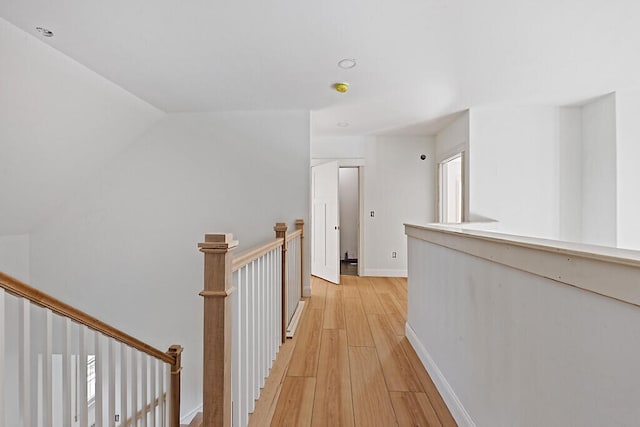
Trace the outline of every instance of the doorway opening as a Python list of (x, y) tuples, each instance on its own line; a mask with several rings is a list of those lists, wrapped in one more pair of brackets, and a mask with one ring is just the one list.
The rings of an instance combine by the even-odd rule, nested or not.
[(340, 269), (340, 275), (358, 275), (359, 243), (359, 169), (356, 167), (339, 167), (339, 205), (340, 227), (340, 252), (341, 256)]
[(440, 183), (439, 190), (440, 198), (439, 202), (440, 206), (440, 223), (461, 223), (463, 219), (463, 156), (461, 152), (440, 163)]

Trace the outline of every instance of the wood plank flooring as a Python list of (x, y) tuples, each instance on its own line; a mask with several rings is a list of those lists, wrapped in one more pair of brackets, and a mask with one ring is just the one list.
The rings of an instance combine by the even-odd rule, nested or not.
[(452, 427), (456, 424), (433, 383), (404, 334), (407, 302), (407, 279), (341, 276), (342, 285), (335, 285), (312, 276), (312, 296), (307, 305), (294, 339), (284, 344), (250, 420), (250, 426), (386, 426)]

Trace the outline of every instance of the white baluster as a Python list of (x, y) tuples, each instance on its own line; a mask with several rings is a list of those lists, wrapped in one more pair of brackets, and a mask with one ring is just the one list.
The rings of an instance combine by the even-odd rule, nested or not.
[(53, 390), (52, 381), (52, 358), (53, 322), (53, 315), (50, 309), (45, 309), (44, 345), (43, 364), (43, 422), (46, 427), (51, 427), (53, 419), (52, 410), (52, 394)]
[(20, 306), (20, 357), (19, 362), (20, 380), (19, 384), (20, 392), (19, 409), (22, 416), (22, 423), (23, 427), (31, 427), (31, 392), (30, 388), (31, 382), (31, 364), (30, 309), (30, 304), (28, 300), (22, 299)]
[(263, 350), (263, 315), (264, 303), (263, 299), (264, 267), (264, 258), (262, 257), (258, 259), (258, 276), (256, 282), (258, 293), (257, 301), (258, 305), (257, 314), (256, 335), (257, 341), (257, 351), (256, 364), (257, 381), (256, 386), (254, 389), (254, 400), (257, 400), (259, 396), (259, 391), (262, 384), (264, 372), (263, 371), (263, 362), (262, 358)]
[(124, 426), (126, 423), (128, 415), (127, 407), (128, 405), (128, 379), (127, 375), (128, 371), (128, 348), (123, 342), (120, 346), (120, 407), (120, 425)]
[(72, 364), (71, 356), (72, 334), (72, 321), (68, 318), (64, 318), (63, 333), (62, 375), (62, 402), (63, 406), (62, 411), (62, 426), (71, 426), (72, 412), (72, 390), (71, 386)]
[(272, 318), (274, 313), (272, 305), (273, 301), (273, 295), (272, 291), (273, 281), (273, 275), (275, 271), (273, 263), (275, 259), (275, 250), (269, 252), (267, 258), (267, 272), (265, 286), (266, 296), (265, 300), (266, 314), (265, 320), (267, 349), (266, 350), (266, 354), (269, 365), (270, 365), (271, 357), (273, 350), (273, 339), (275, 335), (275, 331), (271, 326)]
[(147, 369), (147, 357), (145, 353), (141, 353), (141, 362), (140, 366), (141, 372), (141, 416), (141, 427), (147, 427), (147, 407), (148, 401), (147, 388), (148, 384), (147, 377), (148, 374)]
[[(242, 367), (241, 377), (242, 383), (242, 394), (241, 398), (243, 402), (243, 409), (244, 417), (249, 412), (248, 408), (250, 384), (250, 368), (249, 364), (251, 348), (250, 347), (250, 294), (251, 290), (249, 280), (249, 265), (242, 268), (242, 276), (244, 279), (243, 288), (244, 286), (242, 306), (243, 326), (244, 334), (242, 338), (243, 342), (243, 351), (241, 363)], [(246, 425), (245, 421), (242, 425)]]
[(5, 325), (6, 321), (5, 314), (6, 314), (5, 307), (5, 290), (0, 288), (0, 427), (5, 427), (5, 399), (4, 394), (5, 382), (4, 378), (5, 366)]
[(262, 363), (261, 358), (262, 336), (261, 323), (262, 325), (262, 317), (261, 312), (263, 303), (262, 298), (262, 265), (261, 258), (257, 258), (256, 263), (255, 288), (256, 291), (255, 296), (256, 311), (255, 326), (255, 346), (256, 350), (255, 365), (255, 379), (256, 381), (254, 385), (252, 399), (255, 400), (258, 396), (258, 391), (260, 387), (262, 379)]
[(150, 427), (156, 427), (156, 396), (157, 398), (156, 389), (156, 360), (153, 356), (149, 361), (150, 379), (150, 400), (151, 404), (150, 411)]
[(165, 365), (165, 383), (167, 386), (167, 398), (165, 407), (165, 411), (164, 418), (165, 422), (164, 425), (167, 426), (169, 425), (169, 408), (171, 408), (171, 397), (169, 391), (171, 388), (171, 365)]
[(108, 352), (109, 356), (108, 365), (108, 403), (107, 412), (107, 425), (111, 427), (115, 427), (115, 415), (116, 411), (115, 402), (115, 396), (116, 384), (115, 380), (116, 372), (116, 352), (115, 348), (116, 342), (112, 338), (108, 338)]
[[(94, 333), (95, 381), (94, 407), (95, 415), (95, 423), (96, 427), (103, 427), (103, 384), (104, 380), (103, 375), (103, 368), (104, 362), (103, 357), (102, 336), (98, 331)], [(85, 362), (85, 370), (86, 368), (86, 360)]]
[(232, 405), (233, 411), (232, 418), (234, 426), (238, 425), (242, 407), (240, 385), (240, 376), (241, 344), (242, 330), (240, 308), (240, 301), (242, 297), (242, 291), (240, 271), (236, 271), (233, 275), (233, 281), (235, 288), (235, 292), (231, 295), (232, 301), (232, 331), (233, 335), (232, 342), (232, 359), (231, 363), (232, 371)]
[(257, 329), (257, 294), (256, 290), (257, 286), (257, 266), (256, 261), (251, 263), (251, 305), (250, 309), (251, 315), (250, 333), (251, 341), (251, 347), (249, 351), (250, 357), (250, 386), (249, 395), (247, 401), (249, 412), (253, 410), (254, 391), (257, 385), (257, 352), (258, 350), (256, 333)]
[(77, 386), (78, 390), (79, 421), (80, 427), (88, 427), (88, 401), (87, 362), (88, 358), (87, 347), (87, 328), (84, 326), (80, 326), (79, 335), (79, 356), (77, 360), (78, 369), (78, 382)]
[(138, 403), (138, 386), (140, 383), (138, 377), (138, 352), (132, 349), (131, 362), (131, 412), (132, 426), (138, 426), (137, 416), (139, 408)]
[(158, 388), (159, 392), (158, 421), (158, 426), (165, 426), (165, 391), (166, 393), (164, 380), (165, 378), (165, 371), (166, 363), (159, 361)]

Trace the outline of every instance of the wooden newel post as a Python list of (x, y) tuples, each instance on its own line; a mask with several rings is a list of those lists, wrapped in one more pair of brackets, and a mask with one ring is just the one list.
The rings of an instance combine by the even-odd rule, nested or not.
[(286, 235), (288, 227), (286, 223), (278, 222), (274, 227), (275, 234), (277, 239), (283, 239), (282, 252), (282, 281), (281, 285), (282, 289), (281, 294), (282, 319), (281, 332), (281, 340), (283, 344), (286, 340), (287, 318), (287, 265), (286, 261), (287, 243)]
[(231, 252), (238, 244), (230, 233), (206, 234), (204, 243), (199, 243), (200, 251), (205, 254), (204, 269), (204, 289), (200, 294), (204, 299), (203, 388), (203, 427), (230, 427), (232, 418), (231, 384), (232, 310), (230, 295), (234, 291), (232, 281), (232, 259)]
[(304, 223), (304, 219), (297, 219), (295, 222), (296, 230), (301, 230), (300, 241), (300, 296), (304, 296), (304, 251)]
[(169, 425), (172, 427), (180, 427), (180, 412), (181, 390), (181, 373), (182, 369), (181, 364), (181, 354), (184, 348), (179, 345), (172, 345), (166, 353), (174, 358), (174, 362), (171, 367), (169, 413)]

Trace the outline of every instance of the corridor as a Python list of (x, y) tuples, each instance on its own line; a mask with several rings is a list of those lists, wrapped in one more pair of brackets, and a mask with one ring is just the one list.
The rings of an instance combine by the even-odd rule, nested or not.
[(250, 421), (251, 426), (410, 426), (456, 426), (453, 419), (404, 333), (407, 304), (407, 279), (368, 277), (341, 276), (342, 285), (335, 285), (312, 276), (312, 296), (308, 301), (295, 337), (282, 346)]

